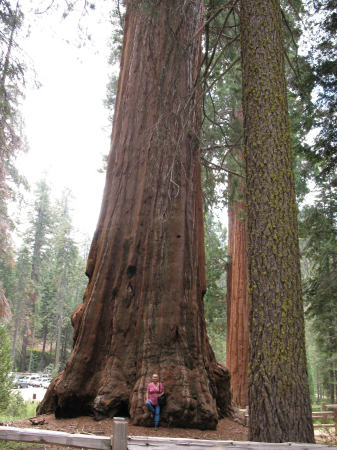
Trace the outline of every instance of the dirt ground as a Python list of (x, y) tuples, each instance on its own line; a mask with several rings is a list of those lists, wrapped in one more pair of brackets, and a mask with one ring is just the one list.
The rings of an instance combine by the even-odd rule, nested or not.
[[(229, 418), (225, 418), (219, 421), (219, 422), (216, 430), (206, 430), (159, 427), (158, 431), (154, 431), (154, 428), (135, 426), (129, 423), (128, 430), (128, 435), (141, 436), (146, 436), (186, 438), (220, 440), (225, 440), (246, 441), (248, 437), (248, 428)], [(44, 419), (44, 424), (34, 426), (29, 419), (13, 422), (7, 425), (23, 428), (37, 428), (74, 433), (102, 435), (111, 436), (113, 428), (113, 419), (104, 419), (100, 421), (96, 421), (91, 417), (80, 417), (69, 419), (56, 419), (53, 414), (39, 416), (38, 419)], [(65, 447), (49, 446), (46, 445), (42, 448), (49, 449), (65, 449)], [(37, 448), (41, 450), (41, 446), (37, 447), (29, 447), (29, 450)], [(22, 449), (26, 448), (23, 443)]]
[[(130, 422), (128, 428), (128, 434), (136, 436), (149, 436), (168, 437), (219, 440), (248, 441), (248, 428), (239, 423), (238, 419), (223, 418), (219, 422), (216, 430), (206, 430), (159, 427), (158, 432), (151, 428), (131, 425)], [(38, 417), (39, 421), (44, 419), (43, 425), (33, 425), (29, 419), (13, 422), (7, 425), (23, 428), (39, 428), (72, 433), (91, 434), (111, 436), (113, 428), (113, 419), (104, 419), (100, 421), (96, 421), (91, 417), (80, 417), (69, 419), (56, 419), (52, 413), (48, 415), (43, 415)], [(332, 445), (336, 443), (334, 433), (323, 436), (318, 430), (315, 433), (316, 443)], [(51, 446), (44, 445), (43, 448), (48, 450), (65, 449), (65, 447)], [(41, 446), (37, 447), (29, 447), (30, 450), (37, 448), (41, 450)], [(22, 449), (28, 448), (23, 444)]]
[[(248, 433), (248, 428), (227, 417), (219, 421), (219, 422), (216, 430), (204, 430), (176, 428), (169, 428), (159, 427), (158, 431), (148, 427), (134, 426), (129, 423), (128, 430), (129, 435), (141, 436), (174, 437), (219, 440), (231, 440), (242, 441), (247, 440)], [(56, 419), (53, 414), (39, 416), (39, 419), (45, 419), (44, 425), (32, 425), (29, 419), (19, 421), (11, 423), (11, 426), (23, 428), (37, 428), (76, 433), (103, 435), (111, 436), (113, 428), (113, 419), (104, 419), (96, 422), (92, 417), (80, 417), (69, 419)]]

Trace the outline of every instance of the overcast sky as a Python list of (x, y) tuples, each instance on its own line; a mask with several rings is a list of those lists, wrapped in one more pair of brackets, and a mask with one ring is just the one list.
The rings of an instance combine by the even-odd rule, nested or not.
[[(108, 14), (104, 15), (99, 12), (92, 12), (85, 22), (92, 37), (91, 41), (80, 41), (78, 37), (79, 16), (74, 14), (63, 21), (60, 13), (45, 15), (33, 23), (29, 36), (24, 40), (23, 47), (29, 61), (34, 67), (37, 79), (41, 86), (38, 90), (32, 82), (32, 72), (30, 72), (23, 107), (23, 115), (25, 122), (25, 131), (30, 151), (18, 158), (18, 167), (22, 175), (26, 177), (31, 186), (44, 177), (51, 188), (53, 197), (59, 197), (63, 189), (68, 188), (72, 191), (73, 223), (79, 234), (87, 234), (92, 237), (98, 218), (105, 178), (98, 170), (103, 165), (102, 160), (103, 155), (108, 153), (111, 128), (108, 118), (108, 113), (103, 104), (105, 98), (110, 69), (108, 65), (109, 48), (108, 44), (111, 33), (111, 27)], [(26, 16), (27, 21), (32, 19)]]

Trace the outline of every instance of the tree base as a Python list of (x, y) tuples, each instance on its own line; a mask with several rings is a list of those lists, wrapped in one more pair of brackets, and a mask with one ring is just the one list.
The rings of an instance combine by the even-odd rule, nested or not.
[[(122, 417), (130, 417), (132, 424), (147, 427), (152, 427), (154, 423), (152, 418), (143, 401), (132, 404), (128, 398), (139, 398), (133, 390), (123, 392), (118, 388), (119, 396), (111, 392), (101, 395), (94, 392), (90, 395), (69, 390), (65, 391), (61, 388), (64, 384), (65, 372), (63, 372), (54, 379), (49, 387), (43, 400), (37, 408), (37, 415), (55, 412), (55, 418), (71, 418), (85, 415), (92, 416), (96, 421), (117, 416)], [(169, 385), (165, 383), (165, 387), (167, 395), (167, 404), (161, 409), (160, 418), (160, 426), (165, 427), (192, 428), (203, 429), (216, 429), (219, 418), (232, 415), (230, 387), (230, 375), (228, 371), (223, 365), (217, 363), (209, 375), (209, 383), (211, 388), (212, 396), (209, 402), (203, 401), (203, 395), (191, 397), (182, 398), (180, 391), (171, 390)]]

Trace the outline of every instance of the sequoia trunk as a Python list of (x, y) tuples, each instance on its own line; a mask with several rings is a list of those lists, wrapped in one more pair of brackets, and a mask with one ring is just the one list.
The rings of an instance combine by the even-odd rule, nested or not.
[(291, 441), (300, 442), (314, 442), (305, 352), (303, 305), (302, 305), (296, 208), (292, 157), (288, 117), (283, 55), (280, 6), (278, 0), (241, 0), (241, 33), (243, 80), (244, 142), (246, 162), (247, 190), (249, 275), (251, 297), (250, 314), (249, 427), (250, 440), (273, 442)]
[[(248, 303), (248, 259), (247, 236), (246, 204), (245, 201), (245, 179), (237, 177), (238, 181), (235, 193), (232, 179), (234, 175), (229, 175), (229, 188), (232, 200), (229, 205), (228, 210), (228, 253), (230, 257), (230, 268), (227, 274), (227, 329), (226, 336), (227, 340), (226, 349), (226, 363), (231, 376), (231, 389), (233, 402), (237, 405), (243, 407), (248, 406), (248, 344), (249, 340), (248, 321), (249, 310)], [(236, 157), (241, 157), (238, 153)]]
[(205, 266), (200, 168), (198, 147), (199, 109), (196, 100), (199, 70), (201, 41), (198, 31), (202, 23), (202, 1), (127, 1), (124, 39), (110, 154), (108, 160), (106, 184), (100, 217), (91, 247), (87, 267), (89, 281), (82, 304), (73, 313), (74, 335), (74, 348), (63, 372), (52, 383), (39, 409), (39, 413), (55, 410), (58, 416), (71, 416), (90, 413), (97, 417), (129, 414), (135, 424), (152, 424), (144, 405), (146, 388), (153, 372), (158, 373), (168, 395), (168, 402), (161, 414), (161, 424), (184, 427), (215, 428), (218, 419), (230, 411), (229, 372), (217, 363), (207, 337), (203, 309), (203, 296), (205, 292)]

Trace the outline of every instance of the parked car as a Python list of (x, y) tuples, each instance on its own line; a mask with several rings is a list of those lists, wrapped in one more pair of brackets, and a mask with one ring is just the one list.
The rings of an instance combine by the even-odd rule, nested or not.
[(41, 386), (41, 380), (39, 376), (35, 374), (28, 377), (28, 383), (32, 386), (37, 387)]
[(41, 387), (42, 385), (42, 380), (39, 378), (34, 377), (30, 379), (30, 385), (34, 387)]
[(21, 378), (17, 380), (16, 383), (17, 388), (28, 388), (29, 386), (29, 384), (28, 379), (24, 378)]
[(43, 379), (45, 380), (42, 380), (42, 387), (47, 389), (48, 388), (51, 381), (52, 380), (47, 379)]

